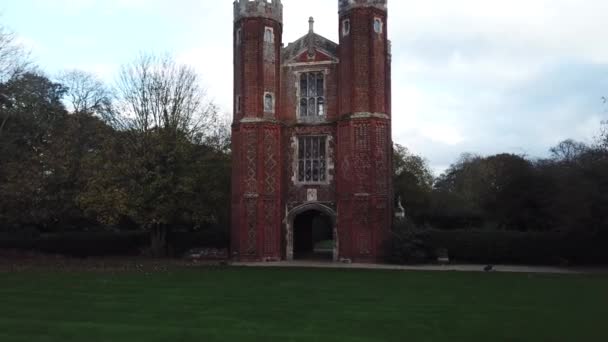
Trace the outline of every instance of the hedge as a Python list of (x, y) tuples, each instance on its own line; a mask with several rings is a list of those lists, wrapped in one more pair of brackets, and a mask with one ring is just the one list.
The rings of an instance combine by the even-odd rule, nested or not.
[(396, 233), (389, 242), (388, 261), (395, 263), (410, 263), (431, 262), (436, 260), (438, 251), (446, 249), (451, 262), (490, 264), (535, 264), (539, 265), (572, 264), (608, 264), (608, 234), (588, 234), (524, 232), (505, 231), (437, 230), (418, 230), (407, 233)]
[[(18, 236), (9, 237), (0, 235), (0, 249), (12, 249), (75, 257), (131, 256), (140, 255), (149, 245), (149, 236), (147, 232), (139, 231), (135, 232), (95, 232), (44, 234), (37, 238), (33, 238)], [(170, 235), (168, 241), (172, 255), (181, 256), (187, 251), (193, 248), (227, 248), (229, 240), (226, 233), (214, 230), (207, 230), (199, 232), (177, 232)]]
[(147, 234), (143, 232), (125, 233), (102, 232), (98, 233), (72, 233), (46, 234), (34, 239), (22, 238), (4, 239), (0, 240), (0, 248), (5, 249), (11, 249), (35, 251), (46, 254), (54, 254), (75, 257), (121, 256), (125, 256), (138, 255), (142, 249), (148, 244), (149, 239)]

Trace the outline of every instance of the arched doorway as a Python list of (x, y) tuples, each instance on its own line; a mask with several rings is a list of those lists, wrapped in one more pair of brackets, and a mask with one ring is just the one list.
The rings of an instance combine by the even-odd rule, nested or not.
[(336, 214), (331, 208), (317, 203), (313, 203), (300, 206), (289, 212), (286, 221), (287, 230), (286, 239), (286, 256), (287, 260), (317, 260), (338, 261), (338, 239), (336, 225)]
[(299, 260), (305, 259), (308, 260), (333, 260), (333, 254), (334, 236), (332, 221), (326, 214), (315, 210), (309, 210), (296, 216), (294, 220), (294, 259)]

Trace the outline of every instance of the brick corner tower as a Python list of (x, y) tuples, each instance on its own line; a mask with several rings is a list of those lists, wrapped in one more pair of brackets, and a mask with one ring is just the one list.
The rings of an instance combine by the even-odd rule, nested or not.
[(234, 111), (232, 130), (232, 145), (233, 157), (232, 186), (231, 253), (233, 259), (247, 261), (277, 260), (281, 259), (281, 147), (281, 126), (277, 119), (280, 106), (280, 70), (282, 35), (282, 5), (280, 0), (235, 0), (234, 5)]
[(350, 227), (348, 237), (342, 237), (340, 255), (350, 255), (353, 260), (365, 262), (377, 262), (383, 258), (383, 245), (388, 235), (392, 221), (393, 204), (392, 183), (392, 165), (390, 52), (390, 44), (387, 37), (387, 0), (339, 0), (340, 59), (339, 86), (338, 156), (340, 171), (337, 180), (337, 189), (339, 220), (339, 226)]

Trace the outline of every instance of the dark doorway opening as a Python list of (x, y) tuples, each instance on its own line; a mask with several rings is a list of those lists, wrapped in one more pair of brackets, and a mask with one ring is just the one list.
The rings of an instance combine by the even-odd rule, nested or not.
[(333, 226), (331, 218), (325, 214), (315, 210), (311, 210), (302, 213), (297, 216), (294, 221), (294, 258), (298, 260), (306, 259), (307, 260), (325, 260), (329, 261), (333, 260), (334, 246), (334, 237)]

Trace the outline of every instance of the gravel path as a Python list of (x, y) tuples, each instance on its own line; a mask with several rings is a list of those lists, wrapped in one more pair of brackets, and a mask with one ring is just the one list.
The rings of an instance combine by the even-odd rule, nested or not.
[[(292, 262), (278, 262), (256, 263), (232, 263), (233, 266), (260, 267), (291, 267), (314, 268), (358, 269), (394, 270), (407, 271), (443, 271), (466, 272), (484, 272), (485, 265), (424, 265), (410, 266), (394, 265), (372, 264), (362, 264), (352, 263), (354, 264), (321, 262), (294, 261)], [(528, 273), (545, 274), (576, 274), (599, 273), (606, 273), (608, 270), (604, 269), (578, 268), (547, 267), (539, 266), (494, 265), (492, 272)]]

